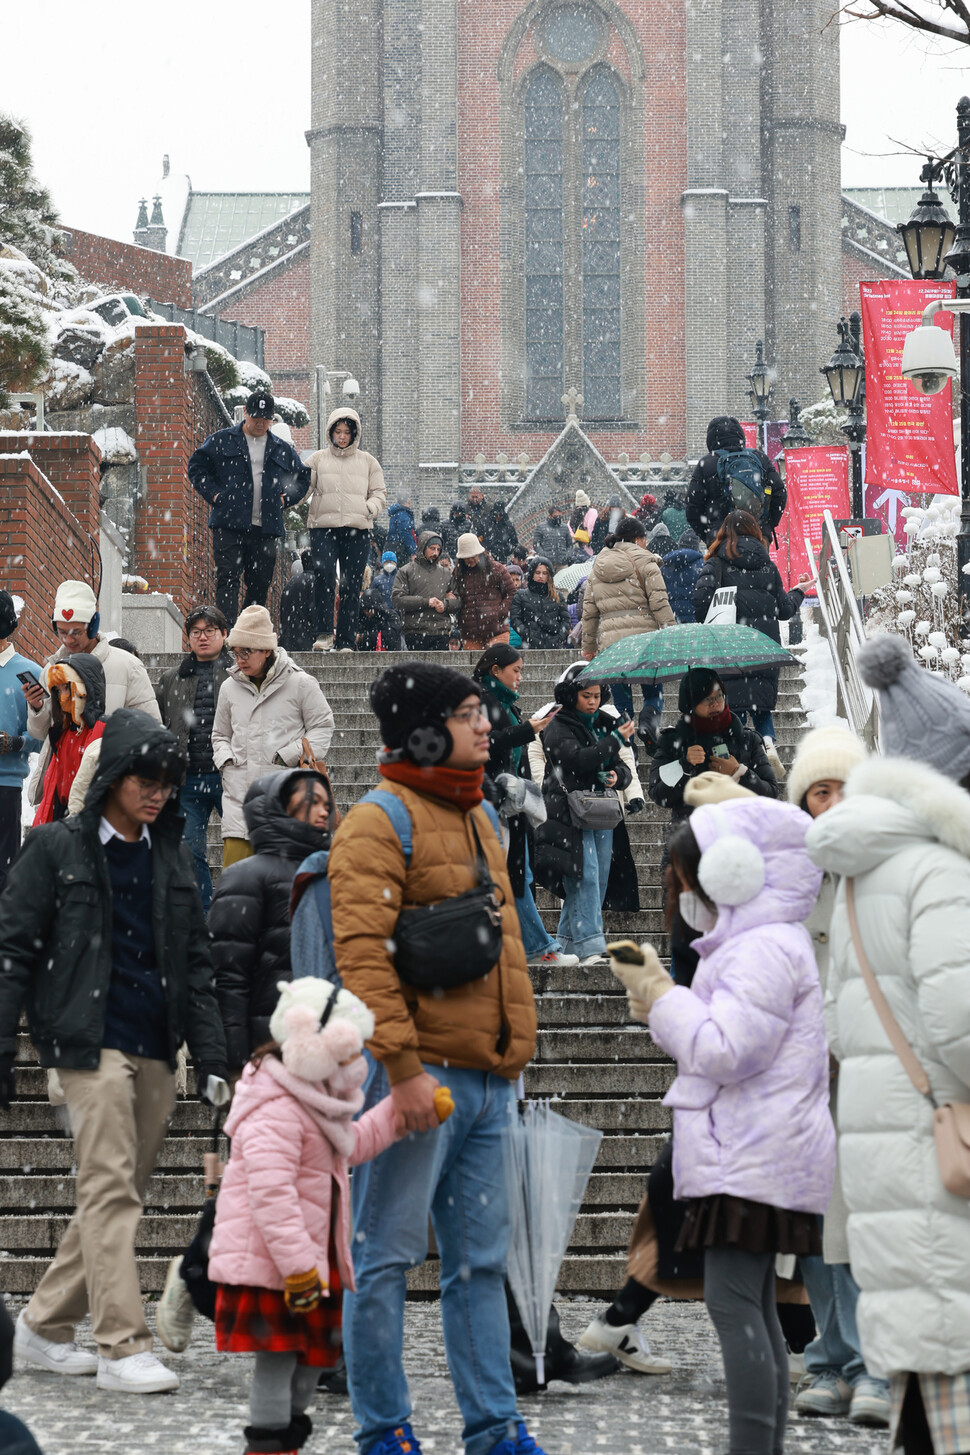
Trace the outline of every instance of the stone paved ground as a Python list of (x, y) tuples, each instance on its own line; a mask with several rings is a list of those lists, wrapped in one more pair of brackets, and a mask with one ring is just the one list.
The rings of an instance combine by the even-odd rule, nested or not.
[[(672, 1358), (676, 1372), (660, 1379), (625, 1373), (579, 1389), (554, 1384), (548, 1394), (522, 1400), (522, 1414), (549, 1455), (595, 1455), (600, 1450), (616, 1455), (721, 1455), (726, 1448), (726, 1414), (723, 1379), (716, 1341), (702, 1305), (659, 1303), (646, 1319), (654, 1346)], [(138, 1397), (100, 1393), (92, 1379), (66, 1379), (39, 1371), (19, 1372), (3, 1392), (3, 1404), (29, 1423), (45, 1455), (132, 1455), (158, 1451), (171, 1455), (237, 1455), (242, 1449), (241, 1428), (247, 1422), (246, 1387), (249, 1359), (215, 1353), (211, 1325), (200, 1319), (192, 1346), (185, 1355), (165, 1357), (183, 1380), (178, 1394)], [(460, 1424), (446, 1371), (437, 1303), (409, 1304), (407, 1318), (407, 1364), (415, 1406), (414, 1425), (427, 1455), (461, 1455)], [(857, 1430), (846, 1422), (792, 1419), (786, 1444), (787, 1455), (880, 1455), (888, 1448), (885, 1433)], [(322, 1396), (312, 1414), (317, 1428), (306, 1450), (331, 1455), (355, 1455), (349, 1401)], [(565, 1332), (576, 1338), (593, 1312), (591, 1304), (573, 1301), (559, 1306)]]

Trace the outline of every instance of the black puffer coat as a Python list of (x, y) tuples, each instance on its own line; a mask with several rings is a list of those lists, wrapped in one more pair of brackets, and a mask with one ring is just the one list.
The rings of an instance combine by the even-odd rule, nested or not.
[[(687, 819), (691, 811), (684, 801), (684, 790), (690, 779), (706, 771), (708, 767), (706, 762), (698, 766), (688, 763), (686, 754), (689, 747), (699, 743), (711, 754), (723, 748), (747, 768), (739, 780), (740, 786), (760, 796), (778, 798), (778, 786), (774, 773), (767, 759), (762, 739), (754, 729), (743, 726), (733, 714), (729, 726), (724, 732), (700, 735), (696, 732), (689, 717), (681, 717), (677, 723), (660, 734), (657, 749), (651, 762), (648, 790), (649, 797), (655, 803), (672, 811), (672, 825)], [(682, 774), (672, 783), (668, 780), (674, 777), (673, 765), (679, 765)]]
[(553, 568), (548, 559), (537, 555), (529, 564), (525, 586), (516, 593), (510, 608), (510, 626), (520, 637), (524, 647), (539, 649), (565, 649), (571, 625), (568, 610), (564, 603), (550, 595), (546, 584), (535, 583), (534, 574), (538, 565), (545, 565), (552, 578)]
[(493, 558), (506, 565), (510, 559), (512, 552), (519, 544), (517, 532), (503, 505), (494, 506), (485, 519), (483, 543)]
[[(146, 749), (178, 751), (174, 735), (140, 709), (118, 708), (109, 718), (102, 738), (99, 763), (80, 814), (33, 829), (11, 867), (0, 902), (0, 1058), (14, 1055), (20, 1010), (26, 1008), (30, 1034), (42, 1067), (96, 1070), (100, 1060), (112, 967), (112, 895), (107, 860), (98, 834), (102, 811), (111, 784), (127, 774), (136, 773)], [(211, 1074), (226, 1075), (225, 1040), (213, 986), (210, 949), (191, 853), (182, 841), (184, 821), (171, 798), (151, 826), (152, 870), (152, 927), (156, 963), (166, 993), (168, 1062), (174, 1070), (179, 1046), (186, 1039), (195, 1064)]]
[[(805, 594), (798, 588), (786, 593), (777, 568), (771, 560), (767, 548), (752, 537), (740, 537), (737, 559), (728, 558), (726, 542), (719, 547), (716, 556), (704, 563), (695, 586), (695, 608), (697, 621), (704, 620), (716, 590), (721, 586), (736, 587), (737, 621), (761, 632), (775, 642), (780, 643), (779, 621), (789, 619), (797, 614)], [(779, 668), (765, 668), (738, 678), (729, 678), (725, 684), (731, 711), (772, 711), (776, 705)]]
[(223, 871), (214, 894), (208, 918), (217, 993), (225, 1030), (230, 1068), (239, 1070), (257, 1046), (269, 1038), (269, 1020), (280, 996), (276, 982), (293, 978), (289, 957), (291, 888), (300, 863), (312, 853), (329, 847), (329, 835), (288, 816), (284, 803), (293, 783), (307, 775), (305, 770), (295, 769), (266, 774), (254, 782), (246, 794), (243, 810), (254, 854)]
[[(522, 747), (517, 776), (531, 779), (528, 757), (528, 747), (534, 740), (536, 735), (529, 722), (524, 722), (516, 704), (506, 707), (484, 684), (480, 684), (483, 705), (488, 713), (491, 725), (490, 754), (486, 769), (486, 780), (492, 783), (499, 774), (514, 772), (512, 753), (515, 747)], [(510, 842), (507, 855), (507, 865), (514, 896), (523, 897), (526, 888), (525, 859), (526, 846), (532, 842), (532, 832), (524, 815), (520, 814), (507, 821)], [(500, 796), (497, 789), (493, 797)], [(534, 850), (530, 856), (534, 861)]]
[[(742, 425), (731, 416), (712, 419), (708, 427), (706, 441), (708, 453), (701, 457), (693, 473), (687, 489), (684, 508), (689, 525), (701, 538), (709, 543), (713, 540), (725, 517), (734, 507), (717, 476), (718, 457), (714, 452), (721, 449), (734, 451), (744, 449), (746, 444)], [(760, 525), (764, 535), (768, 537), (780, 522), (787, 504), (786, 488), (779, 474), (766, 455), (758, 451), (764, 471), (764, 484), (771, 489), (770, 501)]]
[[(601, 786), (598, 774), (603, 769), (617, 772), (616, 788), (621, 791), (631, 783), (631, 773), (620, 758), (620, 740), (612, 731), (598, 739), (574, 708), (564, 707), (541, 735), (547, 766), (542, 788), (548, 817), (535, 831), (535, 881), (562, 898), (564, 877), (581, 878), (583, 870), (583, 831), (572, 824), (566, 795), (571, 791)], [(604, 909), (630, 911), (639, 910), (638, 880), (624, 821), (613, 832), (612, 864)], [(604, 716), (602, 722), (612, 728), (614, 720)]]

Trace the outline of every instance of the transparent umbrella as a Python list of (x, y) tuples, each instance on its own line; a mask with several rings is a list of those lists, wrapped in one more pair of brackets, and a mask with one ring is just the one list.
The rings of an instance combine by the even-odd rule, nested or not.
[(568, 593), (573, 591), (579, 584), (589, 576), (594, 564), (594, 558), (590, 558), (587, 562), (578, 563), (564, 567), (557, 571), (554, 576), (554, 584), (557, 590)]
[(526, 1102), (519, 1113), (511, 1118), (502, 1138), (511, 1227), (507, 1275), (524, 1327), (531, 1342), (539, 1384), (545, 1384), (545, 1352), (548, 1317), (561, 1265), (602, 1138), (602, 1132), (573, 1122), (551, 1110), (548, 1100)]

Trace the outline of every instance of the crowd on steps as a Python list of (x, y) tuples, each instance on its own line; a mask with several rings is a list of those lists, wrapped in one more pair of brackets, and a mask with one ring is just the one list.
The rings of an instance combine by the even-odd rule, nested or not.
[[(443, 1336), (467, 1455), (544, 1455), (518, 1404), (544, 1381), (669, 1375), (673, 1362), (650, 1344), (650, 1310), (660, 1297), (703, 1300), (723, 1353), (731, 1455), (780, 1455), (792, 1416), (883, 1427), (906, 1455), (970, 1455), (970, 1178), (965, 1129), (970, 1101), (970, 702), (960, 688), (918, 667), (905, 638), (875, 635), (859, 653), (860, 672), (878, 696), (881, 753), (873, 754), (843, 725), (805, 731), (785, 772), (774, 737), (778, 668), (736, 672), (687, 664), (676, 680), (677, 721), (663, 729), (657, 685), (612, 681), (594, 665), (602, 651), (704, 618), (724, 599), (775, 648), (800, 609), (806, 580), (787, 590), (769, 556), (769, 536), (785, 508), (783, 482), (728, 418), (715, 419), (687, 493), (554, 504), (526, 546), (504, 508), (475, 488), (442, 517), (397, 500), (381, 535), (387, 488), (353, 409), (333, 412), (326, 447), (304, 461), (272, 432), (273, 399), (254, 394), (240, 426), (215, 434), (191, 460), (191, 481), (210, 502), (219, 598), (185, 617), (186, 653), (153, 684), (134, 647), (104, 633), (91, 585), (66, 579), (51, 594), (51, 656), (38, 664), (17, 652), (18, 604), (0, 590), (0, 1118), (17, 1096), (20, 1017), (74, 1137), (76, 1209), (51, 1263), (14, 1323), (0, 1310), (0, 1374), (89, 1377), (96, 1389), (130, 1397), (179, 1391), (147, 1325), (134, 1248), (144, 1195), (164, 1145), (185, 1060), (229, 1141), (229, 1160), (190, 1244), (170, 1263), (154, 1326), (162, 1346), (189, 1351), (196, 1317), (213, 1321), (217, 1350), (247, 1360), (249, 1401), (238, 1449), (286, 1454), (313, 1447), (318, 1390), (351, 1400), (360, 1455), (418, 1455), (436, 1434), (403, 1373), (405, 1277), (437, 1243)], [(537, 1019), (530, 966), (608, 971), (677, 1072), (664, 1099), (674, 1126), (643, 1186), (623, 1280), (573, 1344), (547, 1308), (544, 1374), (507, 1272), (513, 1228), (503, 1149), (519, 1118), (520, 1078), (536, 1053)], [(320, 685), (294, 652), (374, 651), (368, 706), (382, 742), (372, 778), (341, 816), (326, 765), (336, 719)], [(642, 906), (630, 828), (648, 798), (663, 811), (663, 943), (607, 942), (604, 912)], [(266, 604), (285, 509), (309, 495), (310, 548), (275, 623)], [(520, 706), (536, 651), (561, 651), (552, 699), (530, 717)], [(36, 1440), (0, 1410), (0, 1447), (37, 1455)], [(214, 887), (205, 845), (213, 812), (223, 832), (222, 870)], [(457, 643), (476, 654), (468, 675), (446, 654)], [(558, 922), (542, 918), (536, 887), (559, 903)]]

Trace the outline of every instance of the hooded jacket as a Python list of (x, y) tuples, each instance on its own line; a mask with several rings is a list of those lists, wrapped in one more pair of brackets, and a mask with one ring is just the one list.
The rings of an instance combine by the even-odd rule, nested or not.
[[(536, 556), (529, 563), (525, 585), (515, 593), (510, 610), (510, 624), (524, 646), (536, 649), (565, 649), (571, 625), (568, 610), (564, 603), (549, 594), (548, 586), (551, 582), (553, 568), (551, 562), (544, 557)], [(535, 569), (544, 564), (550, 575), (550, 583), (543, 584), (534, 582)]]
[(78, 777), (88, 748), (92, 749), (85, 780), (87, 786), (95, 770), (100, 746), (98, 742), (104, 730), (105, 677), (100, 662), (90, 653), (76, 653), (66, 659), (65, 665), (84, 683), (85, 695), (81, 726), (75, 729), (63, 716), (59, 730), (53, 723), (48, 736), (48, 746), (51, 751), (43, 782), (43, 793), (34, 820), (35, 826), (61, 819), (74, 810), (73, 786)]
[(704, 562), (703, 553), (697, 548), (699, 543), (693, 532), (687, 531), (678, 541), (676, 547), (663, 556), (661, 568), (671, 608), (680, 624), (696, 622), (695, 587)]
[(486, 645), (505, 628), (512, 599), (515, 594), (515, 585), (505, 566), (491, 559), (488, 553), (483, 551), (470, 570), (463, 564), (457, 565), (451, 579), (451, 593), (459, 602), (457, 623), (462, 639)]
[(807, 832), (807, 850), (816, 864), (841, 877), (832, 914), (826, 1008), (831, 1050), (840, 1063), (838, 1105), (841, 1177), (849, 1211), (848, 1236), (853, 1274), (861, 1289), (857, 1312), (863, 1351), (869, 1371), (882, 1377), (909, 1370), (953, 1374), (970, 1369), (970, 1204), (943, 1189), (935, 1149), (932, 1104), (914, 1089), (889, 1041), (863, 981), (851, 940), (845, 904), (845, 876), (853, 876), (859, 930), (870, 962), (897, 1021), (926, 1072), (937, 1102), (970, 1102), (970, 797), (954, 783), (922, 763), (874, 756), (854, 769), (847, 780), (844, 801), (815, 820)]
[(793, 1211), (823, 1213), (831, 1195), (835, 1164), (835, 1135), (829, 1111), (829, 1072), (821, 990), (810, 937), (802, 922), (814, 906), (821, 879), (804, 850), (809, 817), (793, 805), (757, 799), (739, 799), (695, 809), (690, 823), (702, 853), (699, 881), (719, 909), (714, 928), (692, 943), (700, 959), (690, 988), (677, 985), (654, 1002), (648, 1024), (655, 1042), (677, 1060), (678, 1075), (663, 1102), (674, 1110), (673, 1167), (677, 1200), (726, 1194)]
[[(708, 453), (702, 456), (694, 470), (687, 489), (684, 508), (688, 524), (704, 541), (711, 542), (733, 505), (717, 476), (718, 456), (714, 452), (721, 449), (735, 451), (746, 448), (743, 428), (734, 417), (723, 416), (712, 419), (709, 424), (706, 439)], [(764, 471), (765, 485), (771, 488), (770, 502), (759, 526), (767, 537), (779, 524), (787, 504), (786, 488), (778, 472), (763, 452), (757, 451)]]
[(287, 508), (300, 502), (305, 496), (310, 483), (310, 467), (303, 464), (295, 448), (271, 430), (267, 432), (261, 491), (261, 527), (252, 526), (254, 484), (248, 444), (241, 423), (215, 432), (194, 451), (188, 462), (187, 473), (192, 486), (212, 507), (208, 523), (211, 530), (221, 528), (248, 533), (257, 529), (265, 536), (280, 537), (284, 535), (283, 500)]
[(517, 532), (504, 507), (500, 504), (493, 507), (486, 516), (483, 534), (483, 542), (492, 557), (506, 565), (510, 559), (512, 552), (519, 544)]
[[(377, 1029), (367, 1048), (385, 1067), (391, 1084), (420, 1073), (422, 1062), (484, 1070), (514, 1080), (534, 1054), (536, 1033), (535, 1005), (503, 848), (487, 813), (480, 805), (465, 814), (458, 806), (383, 778), (380, 787), (401, 799), (411, 818), (414, 850), (407, 864), (399, 837), (384, 810), (375, 803), (356, 804), (335, 833), (328, 868), (336, 961), (345, 986), (365, 1002), (376, 1018)], [(492, 877), (502, 894), (503, 947), (499, 963), (487, 976), (441, 994), (415, 988), (399, 979), (392, 957), (394, 929), (403, 906), (432, 904), (464, 893), (475, 886), (474, 841), (469, 822), (472, 816)]]
[(385, 548), (395, 552), (399, 568), (407, 563), (416, 551), (416, 538), (413, 512), (410, 506), (399, 500), (388, 508), (389, 523)]
[(573, 548), (573, 541), (568, 527), (560, 517), (554, 520), (547, 517), (535, 530), (533, 538), (533, 551), (547, 559), (558, 569), (569, 562)]
[(582, 621), (582, 651), (591, 656), (628, 635), (649, 632), (677, 622), (670, 607), (658, 556), (631, 542), (618, 542), (611, 548), (604, 549), (596, 558), (586, 584)]
[(361, 596), (357, 632), (357, 647), (358, 651), (398, 650), (401, 636), (401, 625), (396, 611), (389, 603), (386, 594), (375, 585), (366, 589)]
[(733, 713), (729, 725), (723, 732), (698, 735), (688, 716), (681, 716), (675, 725), (662, 731), (650, 765), (648, 795), (657, 805), (671, 810), (673, 825), (688, 818), (692, 812), (684, 798), (684, 790), (691, 781), (708, 770), (706, 762), (693, 766), (687, 759), (687, 749), (698, 743), (710, 754), (723, 749), (745, 767), (739, 782), (741, 786), (762, 797), (776, 799), (779, 795), (777, 780), (767, 758), (763, 740), (753, 728), (745, 727)]
[[(0, 903), (0, 942), (5, 947), (0, 967), (0, 1056), (14, 1055), (19, 1014), (26, 1007), (30, 1034), (42, 1066), (89, 1070), (99, 1066), (111, 972), (112, 921), (111, 886), (106, 857), (98, 834), (104, 801), (112, 782), (137, 769), (145, 748), (176, 747), (173, 735), (143, 712), (121, 708), (106, 723), (98, 769), (80, 815), (34, 829), (11, 867)], [(168, 1060), (174, 1070), (179, 1045), (186, 1039), (196, 1065), (223, 1076), (226, 1071), (225, 1039), (212, 982), (212, 962), (192, 854), (182, 842), (183, 819), (170, 799), (150, 829), (152, 849), (152, 926), (157, 966), (166, 995)]]
[[(761, 632), (775, 642), (781, 643), (779, 620), (788, 620), (796, 615), (805, 595), (799, 588), (786, 593), (779, 573), (764, 545), (753, 537), (740, 537), (737, 544), (738, 555), (732, 559), (727, 552), (727, 542), (722, 542), (715, 556), (706, 561), (698, 575), (694, 596), (697, 620), (704, 621), (717, 589), (722, 586), (736, 588), (737, 622)], [(779, 668), (770, 666), (728, 680), (725, 684), (730, 705), (734, 711), (761, 710), (772, 711), (776, 705)]]
[[(327, 446), (313, 453), (308, 463), (310, 471), (308, 525), (310, 529), (349, 528), (367, 531), (386, 506), (386, 489), (381, 466), (374, 456), (360, 448), (361, 422), (355, 410), (341, 405), (332, 411), (327, 422)], [(350, 444), (344, 448), (336, 447), (331, 436), (334, 426), (342, 420), (350, 424), (353, 436)]]
[(424, 530), (418, 537), (417, 552), (411, 561), (397, 571), (392, 592), (392, 603), (399, 615), (404, 632), (444, 635), (449, 634), (455, 602), (441, 614), (427, 604), (432, 597), (447, 603), (452, 573), (448, 569), (428, 560), (424, 554), (429, 543), (436, 539), (440, 542), (442, 537), (438, 531)]
[[(153, 687), (144, 664), (130, 653), (114, 646), (100, 635), (91, 653), (103, 666), (105, 681), (105, 715), (109, 717), (120, 707), (134, 708), (143, 711), (160, 723), (161, 718)], [(51, 724), (51, 706), (48, 698), (38, 712), (28, 708), (27, 719), (28, 734), (39, 741), (47, 737)], [(42, 792), (41, 786), (50, 752), (49, 744), (45, 742), (28, 786), (28, 796), (32, 804), (38, 803)], [(73, 653), (62, 648), (46, 659), (45, 666), (67, 659)]]
[(296, 666), (282, 648), (277, 648), (267, 676), (259, 688), (234, 665), (219, 693), (212, 734), (214, 764), (223, 778), (222, 832), (225, 837), (249, 838), (242, 805), (251, 783), (276, 766), (297, 767), (302, 753), (302, 739), (306, 736), (318, 762), (323, 762), (333, 734), (334, 715), (316, 679)]
[(299, 1079), (274, 1057), (266, 1056), (259, 1068), (247, 1067), (235, 1091), (225, 1130), (231, 1138), (231, 1157), (221, 1181), (209, 1256), (209, 1277), (215, 1282), (282, 1291), (286, 1278), (317, 1269), (322, 1282), (329, 1283), (330, 1240), (333, 1236), (340, 1282), (347, 1291), (355, 1288), (350, 1242), (350, 1199), (348, 1169), (375, 1157), (394, 1142), (394, 1110), (389, 1096), (354, 1120), (364, 1101), (360, 1088), (366, 1074), (366, 1061), (360, 1055), (322, 1084)]
[(287, 815), (285, 804), (294, 784), (309, 776), (304, 769), (271, 772), (254, 781), (246, 795), (243, 810), (254, 855), (223, 870), (214, 893), (208, 917), (216, 989), (226, 1035), (229, 1067), (240, 1069), (258, 1045), (269, 1039), (269, 1020), (279, 998), (278, 981), (293, 979), (289, 954), (291, 889), (300, 863), (310, 855), (329, 846), (329, 835)]

